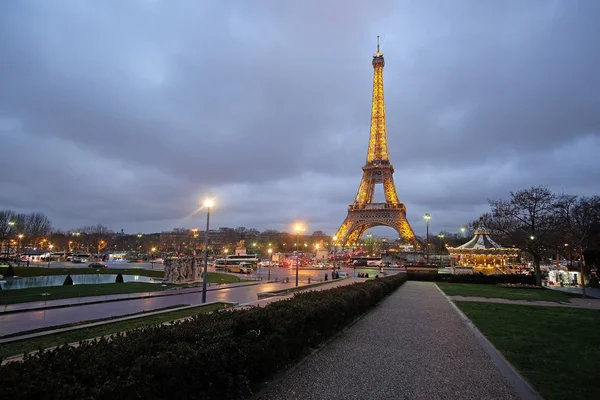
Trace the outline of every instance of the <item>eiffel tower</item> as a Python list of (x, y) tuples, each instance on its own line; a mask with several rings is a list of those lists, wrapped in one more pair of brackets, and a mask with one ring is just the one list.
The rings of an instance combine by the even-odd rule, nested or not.
[[(334, 239), (337, 244), (342, 246), (357, 243), (366, 231), (375, 226), (388, 226), (394, 228), (404, 240), (418, 247), (414, 233), (406, 218), (406, 206), (400, 202), (397, 194), (393, 177), (394, 169), (389, 160), (384, 99), (383, 70), (385, 63), (383, 55), (380, 51), (379, 36), (377, 36), (377, 51), (374, 55), (372, 63), (374, 69), (373, 88), (370, 134), (367, 161), (363, 168), (364, 173), (355, 199), (353, 204), (349, 205), (348, 214), (338, 231)], [(374, 203), (375, 184), (383, 184), (385, 196), (385, 203)]]

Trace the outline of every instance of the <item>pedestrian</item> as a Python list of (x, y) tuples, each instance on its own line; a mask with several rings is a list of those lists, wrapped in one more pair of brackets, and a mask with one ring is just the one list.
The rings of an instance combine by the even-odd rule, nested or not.
[(325, 273), (325, 281), (329, 280), (328, 279), (328, 275), (329, 274)]
[(30, 265), (30, 261), (28, 257), (27, 262), (27, 267), (31, 266)]

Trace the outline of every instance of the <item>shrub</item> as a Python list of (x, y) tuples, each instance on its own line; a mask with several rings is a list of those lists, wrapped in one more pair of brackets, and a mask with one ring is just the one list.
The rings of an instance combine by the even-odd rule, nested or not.
[(121, 273), (120, 273), (116, 276), (115, 283), (124, 283), (123, 277)]
[(362, 283), (325, 290), (296, 294), (293, 298), (272, 303), (266, 307), (201, 314), (189, 320), (166, 326), (149, 326), (107, 339), (81, 343), (77, 348), (63, 346), (53, 350), (26, 357), (22, 363), (10, 363), (0, 367), (0, 390), (2, 398), (119, 399), (142, 398), (148, 399), (177, 398), (212, 399), (236, 399), (249, 397), (257, 386), (271, 375), (289, 365), (376, 304), (406, 281), (405, 275), (397, 275)]
[(13, 266), (9, 264), (9, 265), (4, 272), (3, 276), (6, 278), (9, 277), (14, 277), (14, 271)]
[(73, 281), (70, 275), (67, 275), (67, 276), (64, 281), (63, 284), (63, 286), (69, 285), (73, 285)]

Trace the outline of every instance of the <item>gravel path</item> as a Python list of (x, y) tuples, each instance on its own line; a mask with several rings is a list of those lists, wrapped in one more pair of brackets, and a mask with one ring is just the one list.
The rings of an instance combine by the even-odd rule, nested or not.
[(257, 399), (433, 399), (514, 399), (518, 398), (447, 301), (433, 283), (409, 281), (376, 308), (322, 349), (309, 357), (257, 396)]

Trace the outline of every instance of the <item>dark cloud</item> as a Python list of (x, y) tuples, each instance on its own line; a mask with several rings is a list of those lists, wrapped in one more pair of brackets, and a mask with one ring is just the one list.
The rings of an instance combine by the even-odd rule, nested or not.
[(0, 3), (0, 186), (0, 207), (44, 211), (61, 228), (101, 222), (115, 229), (146, 232), (200, 224), (201, 216), (192, 214), (203, 195), (217, 196), (214, 221), (216, 225), (284, 229), (297, 219), (307, 221), (311, 229), (333, 232), (342, 221), (357, 189), (366, 155), (370, 113), (372, 68), (370, 64), (375, 35), (381, 35), (386, 64), (385, 75), (389, 144), (399, 194), (417, 233), (424, 231), (421, 215), (430, 211), (432, 227), (454, 231), (486, 209), (487, 198), (507, 197), (509, 191), (544, 183), (554, 190), (580, 194), (597, 194), (600, 180), (594, 160), (600, 148), (600, 79), (597, 72), (600, 5), (596, 1), (464, 2), (358, 2), (321, 1), (177, 2), (141, 0), (137, 1), (27, 2)]

